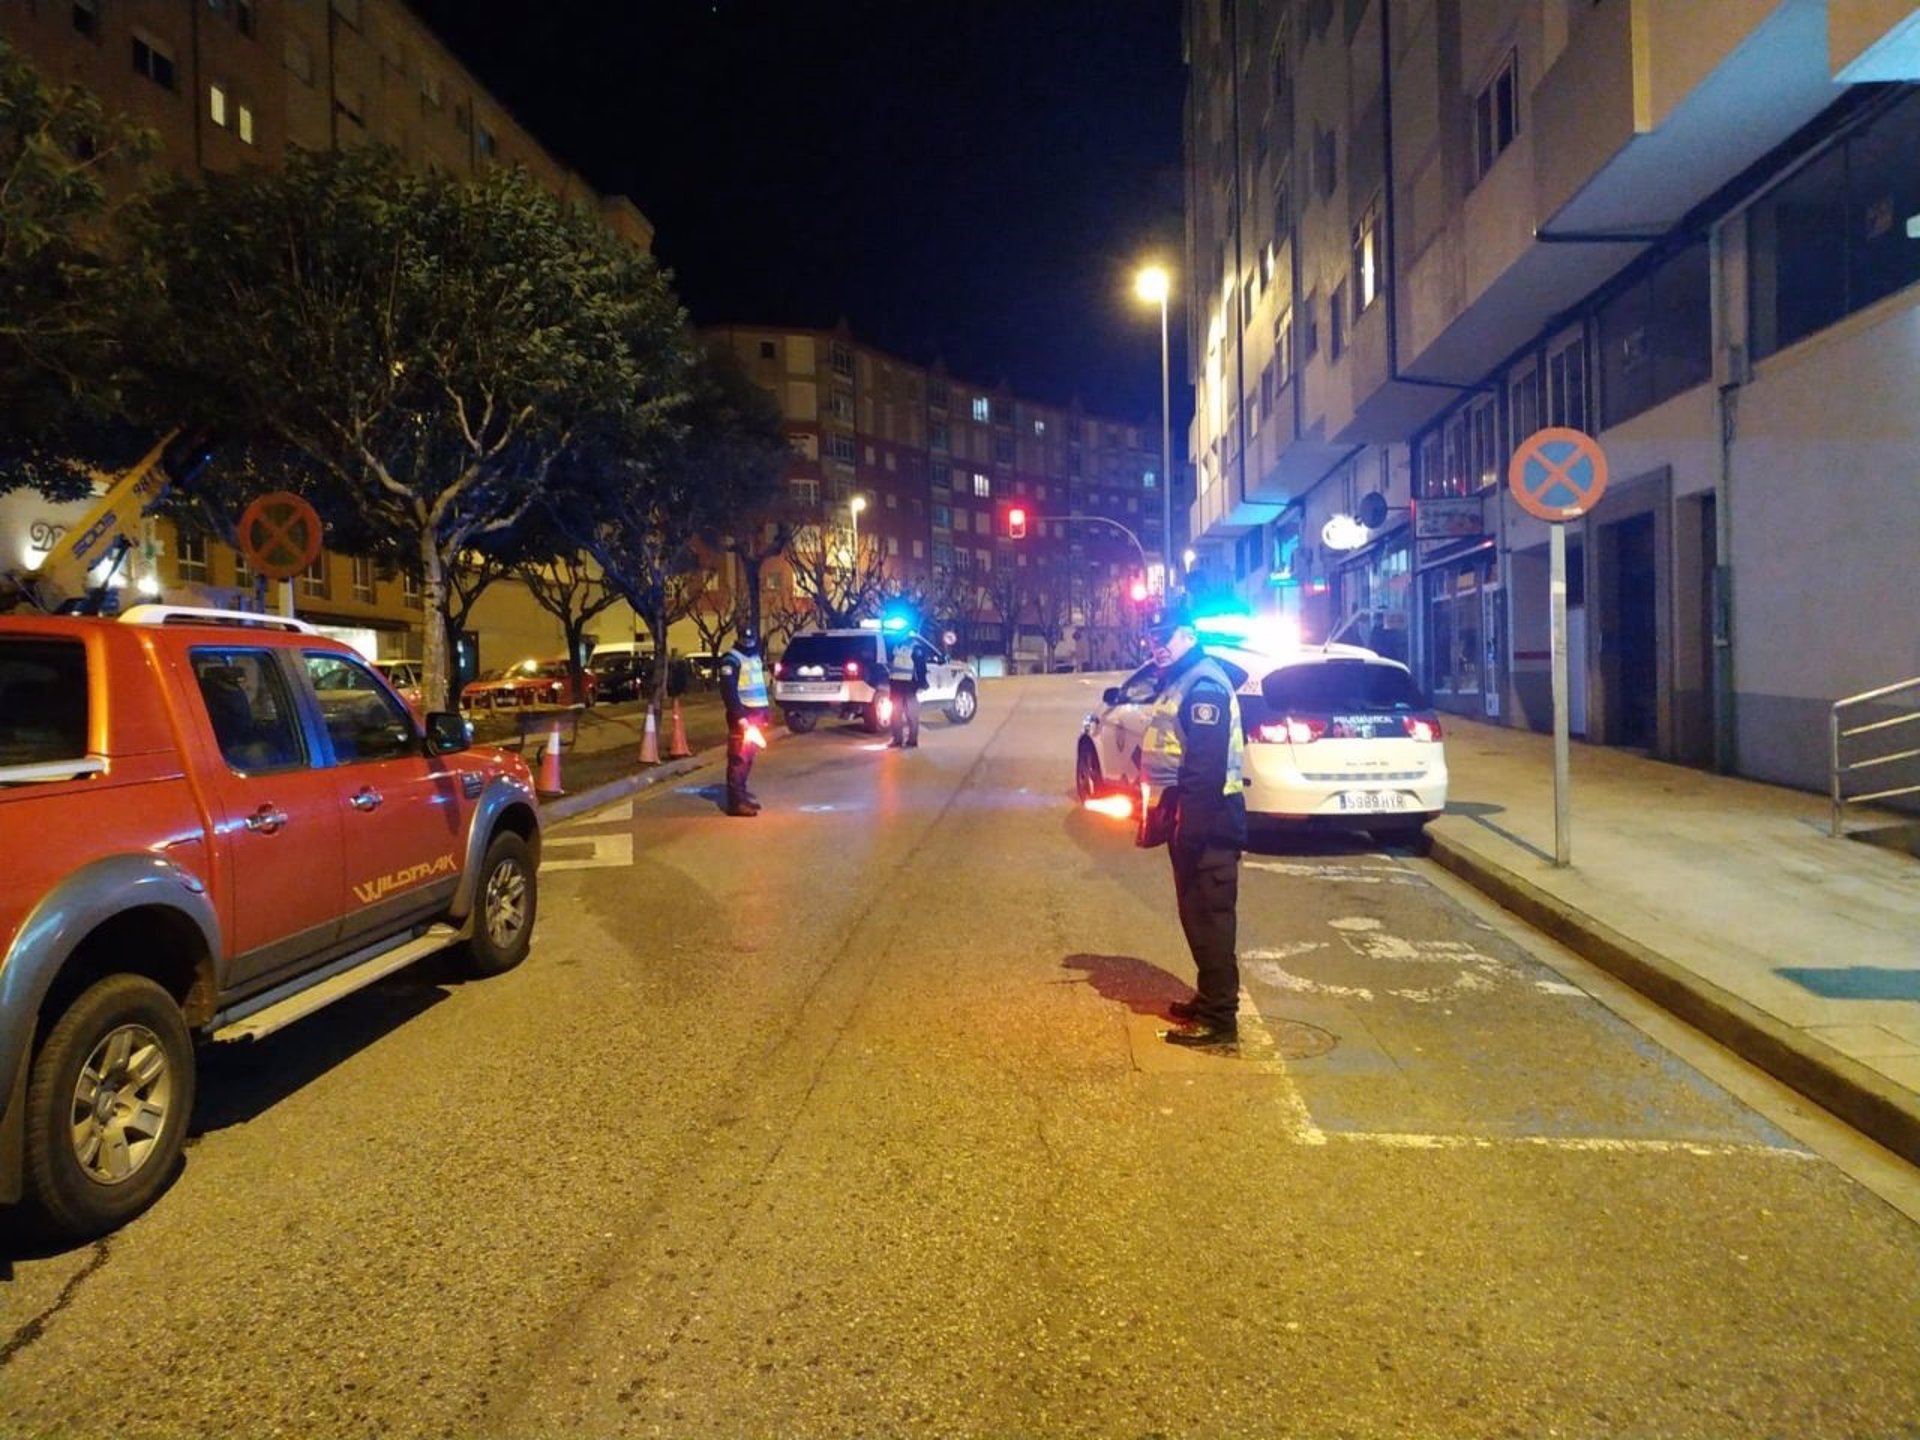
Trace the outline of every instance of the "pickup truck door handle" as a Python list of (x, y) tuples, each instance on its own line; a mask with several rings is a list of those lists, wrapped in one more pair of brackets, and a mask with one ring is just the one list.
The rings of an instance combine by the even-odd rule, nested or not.
[(365, 787), (350, 798), (348, 803), (356, 809), (368, 813), (379, 807), (384, 797), (376, 790), (371, 787)]
[(254, 832), (264, 834), (274, 834), (285, 826), (287, 819), (285, 812), (270, 804), (264, 804), (254, 813), (246, 817), (244, 822), (247, 829)]

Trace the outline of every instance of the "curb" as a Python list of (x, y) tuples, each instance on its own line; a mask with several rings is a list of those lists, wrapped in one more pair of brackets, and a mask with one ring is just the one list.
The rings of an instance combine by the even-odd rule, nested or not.
[[(658, 767), (603, 783), (588, 790), (541, 801), (540, 813), (543, 824), (558, 823), (653, 786), (691, 774), (714, 763), (714, 758), (697, 756), (662, 763)], [(718, 759), (724, 761), (724, 751)]]
[(1438, 834), (1429, 833), (1428, 857), (1514, 914), (1909, 1162), (1920, 1165), (1920, 1102), (1894, 1082), (1537, 887), (1509, 869)]

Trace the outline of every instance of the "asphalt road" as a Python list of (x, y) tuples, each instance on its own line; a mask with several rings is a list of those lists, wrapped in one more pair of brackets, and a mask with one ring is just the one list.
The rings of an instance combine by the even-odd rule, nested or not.
[(105, 1243), (51, 1254), (12, 1247), (0, 1296), (0, 1436), (1186, 1436), (1920, 1436), (1920, 1227), (1685, 1053), (1665, 1048), (1528, 950), (1415, 856), (1337, 841), (1289, 840), (1249, 856), (1242, 876), (1243, 1043), (1235, 1055), (1182, 1053), (1160, 1042), (1161, 1008), (1191, 980), (1163, 856), (1070, 804), (1070, 738), (1093, 688), (1075, 676), (989, 683), (972, 727), (930, 716), (915, 753), (837, 726), (778, 742), (756, 774), (762, 817), (722, 817), (714, 775), (588, 816), (551, 833), (534, 955), (506, 978), (460, 985), (423, 966), (245, 1051), (211, 1055), (185, 1172), (153, 1211)]

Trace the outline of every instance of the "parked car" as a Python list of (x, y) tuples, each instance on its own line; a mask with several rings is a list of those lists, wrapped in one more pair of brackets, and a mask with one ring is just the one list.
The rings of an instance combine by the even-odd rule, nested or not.
[(423, 670), (421, 661), (410, 659), (390, 659), (373, 661), (375, 667), (402, 698), (419, 713), (423, 703)]
[(453, 712), (416, 717), (361, 655), (298, 621), (147, 604), (119, 619), (0, 616), (0, 833), (33, 841), (9, 846), (0, 914), (0, 1203), (26, 1205), (46, 1231), (70, 1239), (105, 1234), (151, 1204), (174, 1176), (194, 1106), (197, 1044), (247, 1040), (272, 1032), (430, 953), (452, 947), (469, 973), (498, 975), (526, 957), (535, 923), (541, 829), (526, 762), (494, 747), (469, 749), (467, 724)]
[[(807, 733), (824, 717), (858, 718), (869, 733), (877, 733), (888, 724), (888, 650), (900, 637), (883, 634), (877, 623), (857, 628), (816, 631), (794, 637), (772, 670), (772, 699), (781, 709), (786, 726), (795, 733)], [(923, 705), (941, 706), (952, 724), (969, 724), (978, 709), (978, 679), (971, 664), (954, 660), (923, 634), (911, 636), (926, 654), (927, 687), (920, 692)]]
[[(1446, 806), (1447, 773), (1439, 718), (1404, 666), (1359, 647), (1338, 645), (1259, 650), (1209, 643), (1207, 648), (1235, 682), (1244, 740), (1243, 773), (1249, 819), (1365, 829), (1383, 837), (1412, 838)], [(1136, 792), (1140, 776), (1139, 749), (1158, 689), (1158, 672), (1148, 664), (1104, 692), (1102, 709), (1086, 717), (1075, 749), (1076, 792), (1083, 800), (1113, 790)]]
[(596, 649), (587, 666), (595, 680), (598, 697), (613, 702), (637, 700), (650, 690), (654, 675), (653, 654), (626, 647), (603, 650)]
[(462, 705), (467, 708), (507, 708), (541, 704), (560, 705), (580, 703), (592, 706), (597, 700), (598, 678), (591, 669), (584, 670), (579, 688), (575, 688), (568, 662), (564, 657), (547, 660), (526, 660), (504, 670), (491, 672), (466, 686), (462, 692)]

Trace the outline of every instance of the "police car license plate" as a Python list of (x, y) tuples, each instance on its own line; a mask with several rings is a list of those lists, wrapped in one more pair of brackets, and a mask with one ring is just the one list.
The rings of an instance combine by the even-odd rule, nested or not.
[(1395, 811), (1408, 808), (1408, 797), (1399, 791), (1371, 792), (1346, 791), (1338, 795), (1338, 808), (1343, 811), (1363, 811), (1370, 812)]
[(839, 687), (831, 683), (790, 683), (782, 687), (785, 693), (799, 696), (832, 695), (838, 692)]

